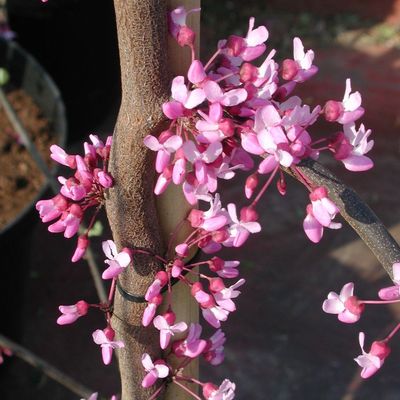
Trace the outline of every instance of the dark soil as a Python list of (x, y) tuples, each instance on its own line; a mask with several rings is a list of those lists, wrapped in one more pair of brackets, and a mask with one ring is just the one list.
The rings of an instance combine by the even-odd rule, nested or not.
[[(20, 213), (24, 208), (28, 204), (34, 200), (45, 181), (45, 178), (41, 172), (25, 147), (21, 144), (21, 140), (8, 119), (3, 109), (0, 110), (0, 231)], [(42, 156), (48, 163), (50, 162), (49, 147), (55, 140), (51, 133), (51, 127), (49, 121), (43, 115), (41, 111), (30, 96), (26, 94), (22, 89), (11, 90), (7, 95), (8, 99), (17, 113), (23, 125), (30, 134), (33, 141), (36, 147)]]

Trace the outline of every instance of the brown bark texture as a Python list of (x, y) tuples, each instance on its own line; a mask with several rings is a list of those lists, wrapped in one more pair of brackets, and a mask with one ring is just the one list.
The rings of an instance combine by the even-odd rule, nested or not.
[[(400, 262), (400, 247), (376, 215), (354, 190), (343, 183), (332, 173), (316, 161), (310, 159), (304, 161), (295, 168), (287, 169), (286, 171), (301, 182), (304, 178), (313, 186), (325, 186), (328, 190), (329, 196), (339, 209), (341, 214), (346, 221), (357, 233), (370, 249), (387, 272), (391, 279), (393, 279), (393, 263)], [(299, 177), (299, 171), (303, 177)]]
[[(143, 146), (143, 139), (147, 134), (159, 135), (164, 123), (161, 107), (162, 103), (167, 100), (169, 93), (169, 74), (167, 68), (167, 55), (166, 4), (165, 0), (114, 0), (116, 16), (120, 54), (122, 94), (121, 105), (115, 129), (110, 164), (110, 171), (115, 181), (115, 185), (110, 191), (106, 202), (107, 214), (117, 247), (141, 248), (160, 254), (164, 254), (165, 246), (161, 236), (153, 192), (154, 184), (154, 153)], [(118, 339), (124, 341), (126, 347), (119, 352), (119, 363), (122, 385), (122, 400), (147, 400), (155, 390), (156, 386), (146, 390), (140, 386), (145, 373), (141, 363), (140, 354), (149, 353), (152, 358), (159, 357), (158, 335), (153, 328), (142, 328), (141, 319), (146, 304), (126, 301), (117, 290), (115, 295), (113, 323)], [(128, 268), (119, 278), (121, 286), (128, 292), (137, 296), (143, 296), (160, 267), (153, 257), (135, 255), (133, 263), (135, 268)]]

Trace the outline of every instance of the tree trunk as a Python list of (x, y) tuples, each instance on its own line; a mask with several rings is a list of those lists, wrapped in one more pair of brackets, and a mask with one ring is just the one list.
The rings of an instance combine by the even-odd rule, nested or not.
[[(143, 146), (143, 138), (149, 134), (158, 135), (166, 126), (161, 106), (170, 96), (170, 77), (167, 56), (167, 0), (114, 0), (117, 24), (121, 70), (122, 101), (114, 133), (112, 151), (110, 162), (110, 171), (115, 181), (115, 186), (110, 190), (106, 203), (107, 214), (117, 247), (143, 248), (160, 255), (164, 254), (171, 229), (184, 217), (187, 211), (186, 207), (179, 207), (179, 213), (170, 211), (178, 207), (170, 201), (180, 196), (175, 192), (166, 196), (166, 201), (159, 202), (158, 208), (162, 217), (158, 217), (156, 203), (153, 192), (155, 178), (154, 165), (154, 153)], [(125, 300), (117, 289), (115, 294), (113, 324), (118, 339), (125, 343), (125, 348), (119, 351), (119, 363), (122, 385), (122, 400), (147, 400), (156, 389), (157, 385), (147, 390), (142, 388), (141, 383), (145, 373), (141, 363), (141, 355), (148, 352), (153, 359), (161, 356), (158, 332), (153, 327), (142, 328), (141, 319), (146, 303), (137, 303)], [(134, 268), (129, 268), (120, 276), (119, 281), (125, 291), (137, 296), (143, 296), (161, 266), (151, 256), (134, 256)], [(183, 66), (183, 61), (173, 57), (175, 65)], [(191, 1), (182, 4), (189, 8)]]

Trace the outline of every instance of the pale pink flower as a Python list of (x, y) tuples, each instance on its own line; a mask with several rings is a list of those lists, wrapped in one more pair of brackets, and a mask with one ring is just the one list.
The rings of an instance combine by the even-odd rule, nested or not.
[(76, 262), (80, 260), (84, 255), (86, 251), (89, 244), (89, 241), (87, 235), (82, 235), (78, 237), (77, 246), (71, 260), (72, 262)]
[(361, 105), (362, 99), (360, 93), (357, 91), (351, 94), (351, 83), (350, 79), (346, 79), (346, 87), (344, 95), (342, 102), (335, 101), (333, 100), (329, 100), (324, 107), (324, 113), (327, 120), (331, 122), (335, 121), (343, 125), (351, 123), (358, 119), (363, 115), (365, 110)]
[(185, 340), (179, 340), (174, 342), (172, 346), (173, 353), (179, 357), (184, 357), (195, 358), (199, 356), (204, 351), (208, 344), (207, 341), (200, 339), (202, 328), (200, 324), (195, 323), (191, 323), (189, 329), (188, 334)]
[(154, 317), (153, 323), (156, 328), (160, 331), (160, 347), (165, 350), (168, 346), (172, 336), (177, 333), (181, 333), (187, 330), (187, 324), (184, 322), (179, 322), (174, 325), (175, 316), (169, 319), (170, 313), (166, 313), (169, 314), (164, 316), (158, 315), (155, 319)]
[(369, 157), (365, 156), (372, 148), (374, 144), (374, 140), (368, 141), (368, 138), (371, 133), (370, 129), (366, 130), (364, 125), (362, 123), (358, 130), (356, 128), (354, 122), (343, 126), (344, 134), (352, 148), (345, 158), (341, 157), (342, 158), (334, 157), (344, 163), (345, 168), (351, 171), (356, 172), (369, 170), (373, 167), (374, 163)]
[(400, 263), (399, 262), (395, 263), (394, 263), (392, 267), (393, 271), (393, 281), (394, 281), (396, 285), (384, 288), (383, 288), (378, 292), (378, 296), (383, 300), (393, 300), (400, 299)]
[(61, 164), (69, 167), (73, 169), (77, 168), (76, 167), (76, 163), (75, 156), (67, 154), (62, 148), (57, 145), (53, 145), (49, 147), (51, 152), (50, 156), (53, 160)]
[(225, 261), (218, 257), (213, 257), (209, 262), (209, 264), (210, 270), (218, 274), (220, 277), (225, 278), (234, 278), (238, 276), (240, 271), (236, 270), (240, 263), (239, 261)]
[(293, 40), (294, 61), (296, 61), (298, 68), (297, 74), (292, 78), (293, 81), (298, 82), (303, 82), (311, 77), (318, 72), (318, 68), (312, 64), (314, 59), (314, 53), (311, 49), (304, 53), (304, 47), (300, 38), (296, 37)]
[(180, 117), (184, 115), (186, 109), (190, 110), (194, 108), (200, 104), (204, 101), (206, 97), (203, 89), (197, 88), (192, 90), (188, 90), (183, 76), (178, 76), (173, 79), (172, 84), (171, 93), (172, 91), (172, 97), (175, 101), (168, 102), (163, 104), (162, 108), (164, 113), (167, 117), (171, 119), (175, 119)]
[(261, 226), (258, 222), (250, 220), (239, 220), (237, 216), (236, 205), (230, 202), (227, 207), (228, 211), (231, 221), (228, 231), (230, 238), (226, 241), (224, 243), (225, 246), (229, 246), (240, 247), (248, 238), (251, 233), (256, 233), (261, 231)]
[(164, 360), (159, 359), (153, 363), (149, 354), (146, 353), (142, 355), (142, 364), (145, 369), (147, 373), (142, 382), (142, 387), (147, 388), (151, 386), (155, 383), (157, 379), (161, 379), (167, 377), (169, 374), (169, 369)]
[(153, 151), (157, 151), (156, 164), (156, 170), (159, 174), (165, 169), (168, 164), (170, 160), (170, 156), (179, 149), (182, 145), (182, 138), (179, 136), (170, 134), (171, 135), (164, 135), (163, 139), (160, 136), (160, 141), (156, 137), (151, 135), (147, 135), (144, 139), (144, 145)]
[(231, 299), (237, 298), (241, 292), (235, 289), (241, 286), (245, 283), (245, 279), (241, 279), (227, 289), (226, 287), (216, 293), (214, 293), (214, 297), (217, 304), (221, 307), (230, 312), (236, 311), (236, 307), (234, 303)]
[(371, 349), (369, 353), (365, 352), (364, 347), (365, 334), (362, 332), (359, 333), (359, 343), (363, 354), (354, 359), (358, 365), (362, 367), (361, 377), (365, 379), (370, 377), (376, 373), (382, 366), (386, 358), (390, 354), (391, 350), (386, 341), (374, 341), (371, 346)]
[(200, 151), (194, 142), (189, 140), (183, 144), (183, 149), (186, 159), (192, 163), (194, 167), (196, 178), (200, 185), (207, 183), (209, 171), (207, 169), (207, 165), (215, 161), (221, 154), (223, 150), (222, 146), (220, 142), (214, 142), (208, 145), (204, 151)]
[(111, 364), (111, 361), (114, 348), (115, 349), (123, 348), (125, 344), (121, 341), (114, 341), (115, 333), (113, 329), (109, 326), (102, 330), (99, 329), (92, 333), (92, 336), (95, 343), (101, 346), (102, 352), (102, 358), (105, 365)]
[(200, 8), (193, 9), (186, 11), (184, 7), (180, 6), (175, 9), (171, 12), (168, 15), (169, 30), (171, 34), (177, 41), (180, 46), (189, 45), (193, 45), (195, 37), (195, 33), (186, 25), (186, 20), (187, 16), (191, 13), (200, 11)]
[(338, 315), (338, 319), (342, 322), (347, 323), (354, 323), (359, 320), (364, 309), (364, 304), (359, 301), (356, 296), (353, 295), (354, 288), (354, 284), (351, 282), (343, 286), (340, 295), (334, 292), (330, 292), (327, 297), (322, 306), (324, 312)]
[(102, 242), (103, 251), (107, 258), (104, 263), (108, 264), (108, 268), (103, 272), (102, 277), (104, 279), (112, 279), (118, 275), (128, 266), (131, 261), (131, 254), (129, 249), (125, 248), (119, 253), (117, 249), (115, 244), (112, 240), (108, 240)]
[(221, 329), (218, 329), (210, 338), (208, 342), (209, 346), (205, 352), (204, 357), (210, 364), (215, 366), (219, 365), (223, 362), (224, 358), (224, 344), (226, 340), (225, 334), (223, 333)]
[(143, 314), (142, 321), (143, 326), (149, 326), (152, 321), (156, 313), (157, 308), (162, 302), (163, 298), (161, 294), (157, 294), (159, 295), (154, 296), (148, 303), (147, 307), (145, 309)]
[(159, 271), (156, 275), (154, 280), (147, 290), (145, 296), (146, 301), (150, 301), (155, 297), (159, 295), (162, 288), (167, 284), (169, 279), (167, 273), (164, 271)]
[(312, 242), (317, 243), (322, 239), (324, 227), (332, 229), (340, 229), (342, 225), (339, 223), (332, 222), (339, 210), (335, 204), (329, 199), (327, 191), (325, 187), (317, 187), (310, 195), (311, 204), (306, 207), (307, 214), (303, 222), (303, 227), (307, 236)]
[(236, 385), (227, 379), (225, 379), (218, 388), (211, 383), (206, 383), (203, 387), (203, 395), (206, 400), (233, 400), (235, 396), (235, 391)]
[(89, 304), (83, 300), (79, 300), (76, 304), (72, 305), (66, 305), (68, 306), (63, 305), (59, 306), (59, 311), (63, 314), (57, 320), (57, 324), (62, 325), (70, 324), (76, 321), (78, 318), (87, 314), (89, 308)]
[(207, 81), (203, 86), (205, 97), (212, 103), (218, 103), (224, 106), (234, 106), (244, 102), (247, 97), (247, 92), (244, 88), (233, 89), (225, 92), (220, 88), (219, 84), (213, 81)]

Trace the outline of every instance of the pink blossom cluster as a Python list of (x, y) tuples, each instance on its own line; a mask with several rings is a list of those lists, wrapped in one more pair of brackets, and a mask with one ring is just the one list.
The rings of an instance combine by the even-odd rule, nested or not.
[[(169, 20), (171, 33), (181, 46), (188, 45), (192, 50), (192, 61), (186, 76), (177, 76), (172, 80), (171, 100), (163, 104), (163, 112), (170, 121), (168, 128), (157, 137), (149, 135), (144, 138), (144, 145), (156, 153), (155, 169), (159, 175), (154, 190), (157, 195), (162, 194), (170, 184), (181, 185), (186, 200), (194, 207), (187, 218), (193, 228), (192, 233), (183, 241), (167, 252), (173, 256), (164, 262), (164, 269), (157, 273), (145, 296), (148, 303), (142, 321), (144, 326), (153, 325), (160, 333), (160, 348), (182, 359), (179, 369), (173, 368), (166, 359), (151, 360), (147, 354), (143, 355), (143, 363), (146, 373), (142, 385), (148, 387), (162, 380), (157, 392), (164, 386), (167, 377), (190, 393), (185, 381), (202, 385), (203, 395), (206, 399), (234, 399), (235, 386), (228, 379), (219, 387), (184, 376), (182, 370), (192, 359), (201, 356), (215, 366), (222, 362), (225, 337), (220, 327), (236, 309), (235, 301), (245, 280), (239, 278), (239, 261), (226, 261), (214, 256), (202, 262), (192, 263), (186, 259), (191, 249), (199, 247), (207, 256), (217, 252), (223, 247), (241, 247), (252, 234), (262, 231), (256, 208), (260, 199), (275, 179), (279, 194), (286, 194), (286, 184), (282, 170), (290, 167), (311, 193), (303, 228), (308, 238), (316, 243), (322, 239), (324, 228), (337, 229), (342, 225), (333, 221), (339, 210), (330, 198), (326, 187), (314, 187), (301, 173), (297, 166), (306, 158), (317, 159), (322, 151), (328, 151), (350, 171), (363, 171), (372, 167), (374, 163), (365, 155), (372, 147), (374, 142), (366, 140), (371, 133), (362, 126), (356, 127), (356, 121), (364, 114), (360, 93), (351, 91), (351, 81), (347, 79), (345, 93), (342, 101), (329, 100), (325, 105), (312, 108), (292, 93), (297, 85), (303, 83), (317, 73), (312, 50), (305, 50), (299, 37), (293, 40), (293, 59), (284, 60), (280, 66), (275, 59), (276, 51), (270, 49), (258, 67), (254, 62), (265, 53), (268, 31), (265, 26), (255, 27), (255, 18), (250, 18), (248, 31), (245, 37), (233, 35), (219, 42), (217, 51), (205, 65), (193, 55), (194, 32), (185, 24), (188, 13), (182, 6), (171, 12)], [(201, 338), (201, 325), (177, 321), (171, 302), (173, 279), (184, 283), (199, 306), (205, 320), (218, 331), (208, 340)], [(233, 203), (223, 206), (218, 189), (218, 179), (232, 180), (239, 169), (248, 173), (244, 189), (245, 198), (253, 201), (240, 209)], [(309, 129), (320, 117), (339, 126), (331, 135), (312, 139)], [(158, 307), (162, 303), (167, 304), (167, 312), (158, 315)], [(236, 279), (233, 284), (227, 282)]]
[[(265, 55), (268, 30), (263, 26), (255, 27), (255, 19), (250, 17), (248, 33), (244, 36), (233, 35), (219, 42), (215, 53), (206, 64), (195, 58), (194, 46), (195, 34), (186, 24), (186, 16), (198, 9), (187, 11), (180, 6), (169, 14), (169, 30), (180, 46), (188, 46), (192, 51), (192, 61), (186, 76), (177, 76), (172, 80), (171, 99), (161, 107), (170, 124), (158, 137), (149, 135), (144, 138), (144, 145), (156, 153), (155, 169), (159, 175), (153, 192), (160, 196), (170, 184), (181, 185), (186, 200), (194, 207), (186, 218), (193, 230), (180, 244), (170, 241), (166, 255), (155, 255), (142, 249), (118, 249), (112, 240), (103, 241), (106, 267), (101, 278), (111, 281), (108, 301), (104, 304), (89, 304), (82, 300), (73, 305), (58, 307), (62, 314), (56, 322), (69, 325), (88, 313), (89, 308), (97, 308), (106, 314), (106, 328), (93, 331), (93, 341), (100, 346), (104, 364), (110, 364), (114, 349), (122, 349), (125, 345), (116, 339), (111, 323), (112, 307), (118, 276), (131, 266), (135, 253), (146, 254), (159, 260), (163, 267), (155, 276), (144, 297), (147, 304), (142, 319), (143, 326), (153, 326), (159, 333), (160, 349), (178, 359), (178, 366), (173, 366), (166, 356), (153, 361), (149, 354), (142, 355), (143, 372), (142, 387), (158, 385), (151, 399), (155, 399), (170, 381), (195, 398), (200, 399), (189, 387), (189, 383), (200, 385), (205, 400), (232, 400), (235, 396), (235, 384), (226, 379), (219, 386), (184, 375), (184, 368), (199, 356), (212, 365), (218, 365), (224, 360), (224, 345), (227, 338), (220, 327), (236, 309), (235, 302), (245, 281), (239, 274), (239, 261), (222, 259), (214, 254), (224, 247), (242, 247), (252, 234), (262, 231), (256, 208), (260, 199), (274, 182), (279, 193), (285, 196), (286, 186), (283, 171), (289, 167), (310, 192), (303, 227), (308, 238), (316, 243), (322, 239), (324, 228), (337, 229), (342, 225), (334, 220), (339, 210), (330, 198), (326, 188), (312, 185), (297, 167), (305, 159), (317, 159), (322, 151), (328, 151), (350, 171), (365, 171), (374, 165), (367, 155), (373, 144), (368, 138), (371, 132), (355, 122), (364, 114), (360, 93), (352, 92), (350, 79), (346, 80), (346, 88), (342, 101), (328, 100), (324, 106), (310, 107), (293, 93), (296, 87), (317, 73), (312, 50), (305, 50), (300, 38), (293, 39), (293, 58), (284, 60), (279, 65), (275, 58), (276, 52), (273, 48)], [(104, 144), (95, 136), (91, 135), (91, 144), (85, 143), (85, 157), (69, 155), (57, 146), (52, 147), (52, 159), (77, 171), (72, 178), (59, 177), (62, 187), (60, 193), (52, 199), (38, 202), (37, 208), (44, 223), (59, 218), (48, 228), (52, 232), (62, 232), (69, 238), (77, 233), (86, 209), (96, 207), (95, 215), (103, 202), (105, 190), (114, 184), (107, 170), (111, 138)], [(210, 337), (204, 338), (200, 324), (178, 320), (173, 307), (173, 284), (179, 280), (198, 304), (205, 320), (215, 331)], [(352, 285), (345, 287), (340, 295), (330, 293), (323, 309), (328, 312), (335, 312), (343, 322), (356, 322), (366, 303), (355, 298)], [(244, 194), (249, 203), (239, 208), (235, 203), (223, 205), (218, 189), (218, 179), (232, 180), (240, 169), (247, 174)], [(370, 362), (381, 365), (388, 353), (382, 341), (357, 359), (366, 369)], [(312, 139), (309, 129), (320, 117), (336, 125), (331, 135)], [(79, 239), (73, 262), (82, 257), (87, 246), (88, 230)], [(191, 251), (199, 248), (207, 255), (205, 261), (191, 262), (189, 258)], [(387, 288), (391, 295), (399, 290)], [(364, 338), (361, 334), (360, 341), (363, 347)], [(263, 56), (259, 66), (256, 60)], [(175, 239), (177, 231), (170, 236)]]
[[(350, 282), (344, 285), (339, 294), (330, 291), (322, 306), (323, 310), (327, 313), (336, 314), (341, 322), (348, 323), (354, 323), (358, 321), (364, 311), (366, 305), (374, 305), (400, 303), (400, 262), (393, 263), (393, 272), (395, 285), (381, 289), (378, 294), (381, 300), (360, 300), (354, 293), (354, 284)], [(369, 352), (364, 351), (364, 346), (365, 336), (364, 332), (359, 332), (359, 341), (362, 352), (363, 353), (354, 359), (358, 365), (362, 368), (361, 375), (362, 378), (368, 378), (375, 374), (382, 366), (391, 351), (388, 343), (400, 328), (399, 322), (383, 340), (374, 341)]]
[(53, 233), (63, 233), (65, 238), (70, 238), (78, 232), (83, 220), (85, 212), (89, 209), (94, 207), (95, 211), (85, 231), (78, 237), (77, 246), (71, 261), (76, 262), (84, 255), (89, 242), (88, 235), (98, 213), (104, 202), (104, 191), (113, 186), (113, 180), (107, 169), (112, 139), (110, 135), (104, 144), (96, 135), (89, 135), (91, 143), (84, 142), (84, 156), (67, 154), (61, 147), (54, 145), (50, 147), (52, 159), (60, 164), (75, 170), (74, 175), (68, 178), (59, 175), (58, 180), (61, 184), (60, 193), (51, 199), (38, 201), (36, 207), (43, 222), (57, 221), (48, 226), (48, 230)]

